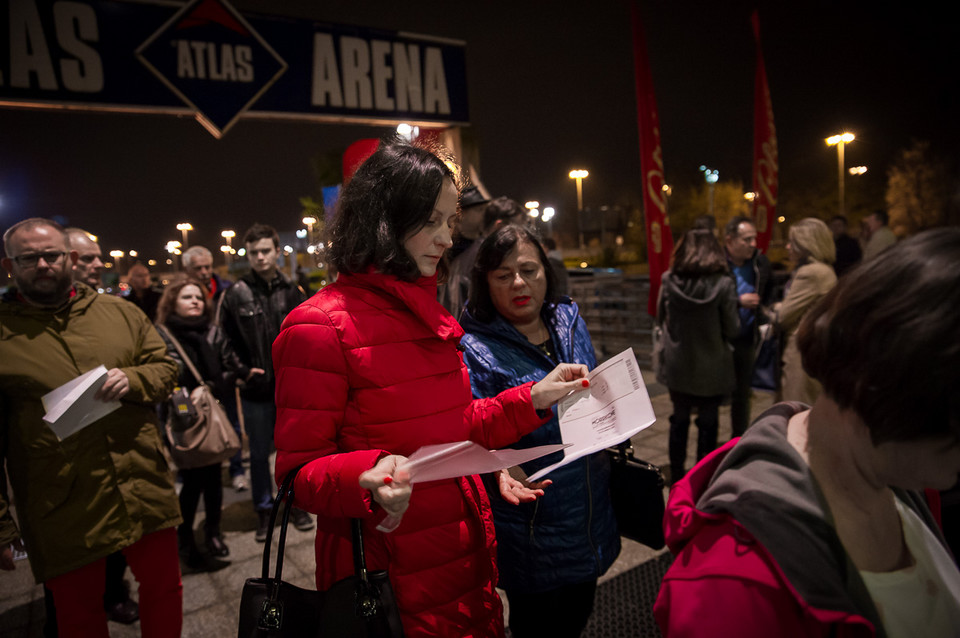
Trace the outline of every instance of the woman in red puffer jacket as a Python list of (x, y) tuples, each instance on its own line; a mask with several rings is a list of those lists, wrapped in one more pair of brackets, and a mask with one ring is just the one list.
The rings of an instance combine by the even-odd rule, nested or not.
[[(337, 280), (288, 315), (272, 352), (277, 376), (276, 475), (280, 481), (290, 469), (306, 462), (295, 483), (297, 505), (318, 515), (316, 548), (317, 586), (321, 591), (353, 573), (349, 519), (362, 518), (368, 569), (388, 569), (407, 636), (503, 636), (502, 607), (496, 591), (495, 539), (490, 504), (479, 476), (469, 476), (417, 484), (415, 491), (397, 465), (423, 445), (470, 440), (489, 448), (503, 448), (551, 419), (550, 406), (571, 390), (580, 387), (587, 367), (568, 363), (559, 366), (540, 382), (515, 387), (489, 399), (474, 401), (460, 350), (461, 326), (437, 301), (437, 277), (458, 211), (459, 169), (441, 153), (389, 139), (360, 167), (342, 193), (331, 229), (327, 260), (340, 272)], [(502, 477), (500, 489), (524, 499), (534, 499), (537, 491)], [(388, 514), (403, 519), (389, 535), (375, 529)]]

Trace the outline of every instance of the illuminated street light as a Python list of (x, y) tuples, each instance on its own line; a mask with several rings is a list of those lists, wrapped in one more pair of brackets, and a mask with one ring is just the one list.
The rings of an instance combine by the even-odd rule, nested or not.
[(528, 216), (533, 219), (537, 219), (540, 215), (539, 206), (540, 205), (538, 201), (529, 201), (525, 203), (525, 207), (528, 211)]
[(313, 229), (314, 225), (318, 223), (318, 218), (309, 215), (302, 218), (302, 223), (307, 226), (307, 233), (308, 245), (313, 244), (314, 242), (313, 233)]
[[(168, 253), (172, 255), (177, 255), (181, 254), (180, 247), (182, 246), (181, 242), (175, 240), (171, 240), (166, 243), (165, 249)], [(167, 262), (169, 264), (173, 262), (175, 272), (178, 268), (177, 264), (179, 260), (172, 260), (168, 259)]]
[(406, 123), (401, 123), (397, 125), (396, 131), (399, 136), (408, 142), (412, 142), (419, 134), (419, 126), (412, 126)]
[(221, 231), (221, 236), (226, 242), (226, 251), (222, 245), (220, 250), (224, 253), (225, 262), (229, 270), (232, 255), (236, 253), (235, 252), (232, 247), (232, 240), (236, 235), (234, 230), (229, 229)]
[(576, 180), (577, 196), (577, 219), (579, 246), (581, 251), (585, 250), (584, 236), (582, 228), (581, 214), (583, 209), (582, 194), (582, 180), (589, 176), (588, 170), (578, 169), (574, 169), (569, 172), (569, 178)]
[(849, 174), (854, 175), (861, 175), (867, 172), (868, 168), (865, 166), (855, 166), (857, 167), (852, 167), (848, 169)]
[(708, 214), (712, 216), (714, 208), (714, 187), (719, 178), (718, 170), (709, 168), (702, 164), (699, 168), (699, 170), (704, 173), (705, 180), (708, 185), (709, 196), (708, 201)]
[(185, 251), (189, 247), (188, 240), (188, 232), (194, 229), (190, 223), (177, 223), (176, 229), (181, 231), (183, 235), (183, 239), (182, 246)]
[(855, 138), (854, 134), (847, 132), (831, 136), (825, 139), (828, 146), (837, 146), (838, 154), (839, 197), (839, 214), (844, 216), (844, 150), (845, 144), (852, 142)]
[(542, 216), (541, 217), (542, 221), (546, 222), (550, 222), (556, 213), (555, 208), (547, 206), (543, 208)]

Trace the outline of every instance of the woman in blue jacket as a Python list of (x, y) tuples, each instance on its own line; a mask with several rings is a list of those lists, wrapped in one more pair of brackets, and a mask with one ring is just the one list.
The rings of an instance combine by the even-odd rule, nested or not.
[[(610, 466), (603, 452), (575, 461), (549, 474), (552, 484), (538, 500), (516, 506), (498, 498), (491, 498), (498, 544), (499, 586), (506, 591), (510, 609), (509, 624), (515, 638), (530, 636), (580, 636), (592, 611), (597, 580), (613, 563), (620, 551), (620, 540), (609, 495)], [(576, 305), (568, 297), (555, 297), (555, 275), (541, 246), (529, 229), (507, 224), (488, 236), (480, 246), (473, 272), (470, 296), (461, 322), (466, 334), (462, 342), (474, 397), (490, 397), (526, 381), (539, 379), (562, 362), (596, 365), (592, 342)], [(556, 413), (550, 422), (521, 439), (513, 448), (525, 448), (562, 442)], [(559, 460), (559, 453), (523, 464), (520, 468), (526, 476)], [(493, 475), (485, 478), (488, 493), (499, 493)]]

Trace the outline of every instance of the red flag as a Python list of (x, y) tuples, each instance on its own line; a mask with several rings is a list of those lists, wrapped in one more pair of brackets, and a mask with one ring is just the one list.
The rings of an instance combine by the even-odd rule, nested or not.
[(751, 18), (756, 42), (756, 66), (755, 87), (753, 189), (755, 196), (753, 203), (753, 216), (757, 230), (757, 246), (760, 251), (766, 251), (769, 245), (774, 224), (778, 190), (778, 152), (772, 105), (762, 52), (760, 37), (758, 12), (754, 11)]
[(664, 177), (658, 118), (643, 29), (640, 18), (638, 3), (632, 5), (632, 17), (635, 75), (638, 110), (638, 119), (644, 212), (645, 217), (650, 281), (650, 294), (648, 300), (648, 313), (655, 317), (662, 274), (668, 270), (673, 244), (666, 207), (666, 196), (663, 189)]

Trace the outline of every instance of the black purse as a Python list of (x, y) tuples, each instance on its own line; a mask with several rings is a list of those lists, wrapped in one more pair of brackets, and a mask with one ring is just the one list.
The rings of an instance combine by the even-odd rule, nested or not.
[(625, 442), (614, 448), (607, 448), (606, 452), (611, 462), (610, 494), (620, 534), (654, 549), (661, 549), (665, 544), (663, 525), (665, 506), (663, 494), (664, 479), (659, 466), (634, 458), (632, 447)]
[[(302, 465), (293, 470), (285, 477), (273, 506), (269, 529), (264, 548), (261, 578), (247, 578), (242, 591), (239, 619), (239, 638), (297, 638), (319, 636), (339, 638), (402, 638), (403, 631), (398, 608), (386, 571), (369, 572), (366, 568), (363, 546), (361, 522), (357, 519), (351, 520), (355, 574), (337, 582), (326, 591), (307, 590), (282, 581), (282, 570), (286, 531), (293, 500), (293, 482)], [(282, 501), (286, 501), (278, 543), (276, 570), (273, 578), (269, 577), (269, 559), (273, 530)]]

